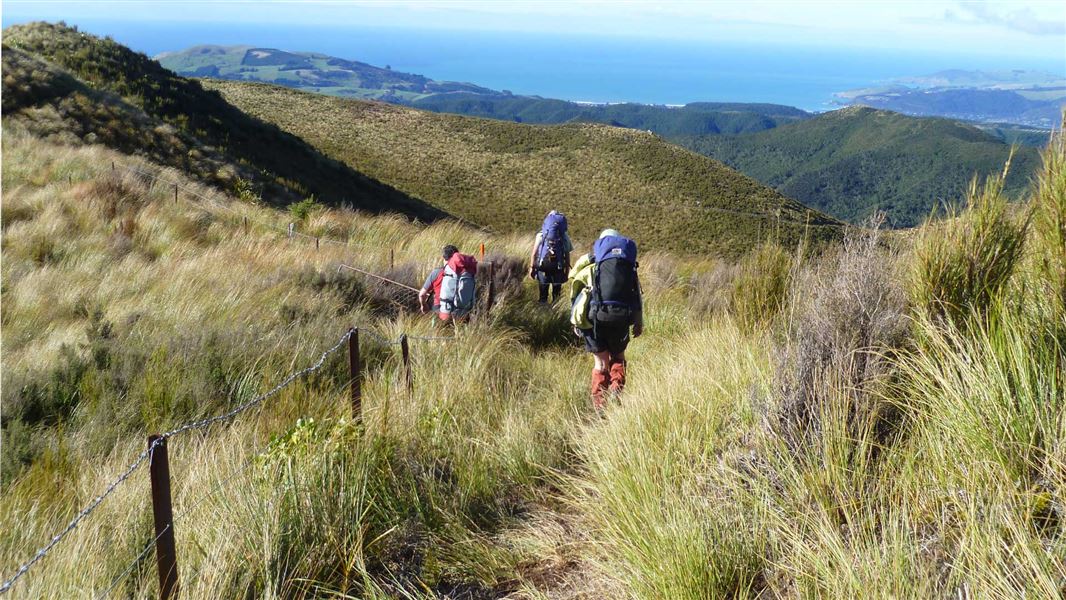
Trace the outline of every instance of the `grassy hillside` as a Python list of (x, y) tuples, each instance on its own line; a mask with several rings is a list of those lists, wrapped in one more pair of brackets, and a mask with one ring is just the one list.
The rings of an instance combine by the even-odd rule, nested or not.
[[(326, 156), (302, 140), (237, 109), (195, 81), (176, 76), (152, 60), (112, 41), (85, 34), (61, 24), (36, 23), (5, 28), (4, 115), (24, 111), (26, 122), (52, 121), (59, 132), (69, 129), (95, 135), (88, 142), (110, 144), (125, 152), (143, 136), (148, 153), (157, 159), (168, 153), (167, 164), (203, 171), (204, 166), (195, 155), (186, 160), (178, 156), (191, 148), (258, 175), (255, 180), (266, 201), (285, 203), (314, 195), (321, 201), (337, 205), (346, 203), (373, 211), (397, 211), (426, 220), (443, 214)], [(173, 141), (174, 148), (161, 148), (161, 136)], [(39, 63), (43, 60), (68, 73)], [(9, 102), (9, 89), (18, 97)]]
[[(431, 266), (430, 255), (445, 241), (468, 249), (484, 241), (502, 264), (521, 264), (530, 236), (493, 236), (447, 222), (427, 227), (343, 211), (315, 210), (300, 227), (349, 242), (319, 248), (223, 220), (223, 206), (257, 222), (284, 224), (290, 215), (236, 201), (204, 187), (204, 204), (172, 203), (169, 188), (124, 174), (127, 164), (158, 172), (157, 167), (97, 146), (64, 147), (5, 129), (3, 137), (3, 477), (0, 505), (0, 576), (7, 578), (144, 449), (145, 434), (237, 406), (308, 364), (353, 323), (363, 328), (365, 427), (351, 423), (343, 352), (328, 360), (322, 370), (232, 421), (169, 440), (182, 597), (535, 598), (593, 599), (1059, 597), (1066, 591), (1066, 534), (1061, 526), (1066, 485), (1066, 147), (1055, 146), (1026, 206), (1009, 211), (996, 181), (974, 190), (967, 210), (887, 248), (869, 231), (814, 259), (764, 244), (735, 263), (648, 253), (640, 264), (647, 302), (646, 332), (627, 351), (631, 378), (621, 401), (593, 417), (586, 396), (589, 360), (568, 334), (563, 307), (537, 308), (529, 283), (501, 276), (501, 302), (488, 318), (461, 328), (452, 342), (412, 339), (413, 390), (405, 387), (397, 350), (372, 335), (452, 335), (409, 313), (409, 301), (335, 268), (343, 260), (387, 273), (387, 248), (403, 250), (393, 277), (413, 283)], [(140, 469), (14, 586), (13, 599), (97, 596), (153, 597), (157, 594), (152, 552), (131, 563), (153, 537), (145, 469)]]
[(735, 256), (773, 234), (791, 246), (808, 230), (816, 241), (830, 239), (841, 234), (837, 223), (710, 159), (671, 145), (649, 133), (594, 125), (536, 126), (432, 113), (392, 105), (340, 99), (273, 86), (213, 80), (203, 83), (238, 107), (312, 143), (330, 157), (449, 212), (502, 232), (536, 230), (548, 209), (555, 208), (566, 212), (579, 239), (590, 240), (605, 226), (620, 227), (647, 248), (668, 249), (688, 254), (707, 253)]
[(162, 66), (184, 76), (193, 77), (206, 77), (271, 83), (345, 97), (399, 101), (407, 101), (434, 94), (466, 92), (479, 93), (492, 93), (487, 89), (473, 84), (436, 81), (421, 75), (400, 72), (363, 63), (311, 52), (292, 52), (270, 48), (259, 48), (248, 46), (229, 46), (203, 45), (176, 52), (168, 52), (155, 57)]
[[(975, 128), (944, 119), (920, 119), (867, 108), (847, 108), (767, 131), (745, 136), (700, 136), (676, 140), (682, 145), (715, 158), (801, 202), (842, 219), (858, 223), (876, 210), (887, 213), (890, 226), (905, 227), (919, 224), (934, 209), (961, 197), (972, 178), (1002, 171), (1012, 147)], [(1015, 152), (1005, 190), (1014, 197), (1022, 194), (1038, 164), (1037, 149), (1020, 146)]]

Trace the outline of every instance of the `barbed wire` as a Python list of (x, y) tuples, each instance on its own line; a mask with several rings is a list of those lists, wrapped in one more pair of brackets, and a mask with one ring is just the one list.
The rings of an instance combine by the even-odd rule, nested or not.
[(160, 439), (166, 439), (189, 430), (205, 428), (217, 422), (228, 420), (272, 397), (298, 378), (316, 371), (322, 367), (329, 355), (335, 352), (345, 344), (352, 334), (352, 330), (348, 330), (334, 346), (323, 352), (316, 363), (299, 371), (294, 372), (269, 391), (225, 413), (185, 424), (175, 429), (160, 434)]
[(31, 559), (21, 566), (12, 577), (0, 585), (0, 594), (6, 593), (18, 579), (22, 577), (31, 567), (47, 555), (50, 550), (56, 545), (85, 518), (90, 514), (125, 481), (148, 459), (160, 440), (155, 440), (148, 448), (141, 452), (131, 465), (113, 482), (100, 494), (75, 516), (66, 527), (54, 536), (46, 545), (39, 549)]
[(88, 516), (144, 463), (151, 455), (155, 448), (165, 440), (189, 430), (205, 428), (215, 423), (230, 419), (272, 397), (298, 378), (318, 370), (323, 366), (328, 356), (340, 349), (348, 340), (353, 333), (349, 329), (334, 346), (325, 351), (313, 365), (292, 373), (272, 389), (225, 413), (191, 422), (161, 434), (143, 451), (138, 456), (126, 470), (99, 495), (74, 517), (66, 527), (57, 534), (28, 561), (19, 568), (11, 578), (0, 584), (0, 594), (6, 593), (30, 568), (45, 556), (84, 519)]
[[(335, 345), (323, 352), (315, 363), (301, 370), (292, 373), (272, 389), (225, 413), (191, 422), (161, 434), (128, 466), (126, 470), (84, 508), (59, 532), (28, 561), (21, 566), (11, 578), (0, 584), (0, 594), (6, 593), (26, 573), (86, 518), (145, 462), (151, 457), (156, 447), (169, 438), (191, 430), (206, 428), (216, 423), (229, 420), (271, 398), (297, 379), (316, 371), (324, 365), (327, 358), (342, 347), (351, 337), (353, 330), (348, 330)], [(248, 215), (241, 215), (231, 208), (218, 203), (216, 199), (210, 198), (176, 182), (169, 181), (155, 174), (127, 165), (124, 170), (172, 186), (217, 207), (230, 212), (239, 218), (248, 219)], [(317, 237), (283, 228), (252, 218), (250, 221), (289, 235), (346, 246), (353, 244), (349, 241)], [(121, 581), (159, 538), (157, 535), (120, 576), (103, 592), (105, 597)], [(347, 268), (417, 292), (418, 289), (349, 265), (342, 265), (338, 268)], [(404, 336), (396, 340), (389, 339), (369, 329), (361, 329), (366, 333), (387, 345), (400, 344)], [(453, 341), (453, 336), (405, 336), (410, 340), (433, 341)]]

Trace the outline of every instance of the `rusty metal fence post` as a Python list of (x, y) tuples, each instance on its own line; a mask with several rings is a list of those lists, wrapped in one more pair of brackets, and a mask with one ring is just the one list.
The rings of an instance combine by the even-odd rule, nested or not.
[(160, 595), (160, 600), (168, 600), (177, 595), (179, 588), (171, 494), (168, 454), (166, 440), (158, 435), (153, 435), (148, 438), (149, 447), (152, 448), (149, 464), (154, 525), (156, 535), (156, 553)]

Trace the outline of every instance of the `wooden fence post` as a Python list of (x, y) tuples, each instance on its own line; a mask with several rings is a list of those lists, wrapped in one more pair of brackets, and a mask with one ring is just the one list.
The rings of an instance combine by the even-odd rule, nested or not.
[(320, 238), (316, 237), (315, 239), (316, 245), (316, 250), (320, 248)]
[(246, 232), (248, 231), (248, 220), (247, 216), (244, 216), (243, 219), (243, 227)]
[(406, 387), (409, 394), (413, 393), (413, 376), (411, 368), (408, 338), (406, 334), (401, 334), (400, 339), (401, 354), (403, 364)]
[(174, 183), (174, 201), (176, 205), (178, 201), (178, 184)]
[(489, 272), (489, 276), (488, 293), (485, 312), (488, 313), (492, 306), (494, 301), (495, 291), (495, 276), (494, 261), (488, 262)]
[(167, 600), (176, 596), (179, 590), (174, 528), (171, 497), (168, 454), (166, 440), (158, 435), (153, 435), (148, 438), (149, 447), (152, 448), (150, 456), (150, 475), (153, 515), (156, 535), (156, 553), (160, 595), (160, 600)]
[(394, 270), (395, 268), (395, 253), (393, 248), (390, 248), (390, 270)]
[(115, 169), (115, 165), (114, 161), (111, 161), (111, 170), (114, 171)]
[(361, 370), (359, 340), (359, 328), (351, 328), (348, 342), (349, 350), (349, 367), (351, 380), (350, 385), (352, 417), (356, 423), (362, 422), (361, 395)]

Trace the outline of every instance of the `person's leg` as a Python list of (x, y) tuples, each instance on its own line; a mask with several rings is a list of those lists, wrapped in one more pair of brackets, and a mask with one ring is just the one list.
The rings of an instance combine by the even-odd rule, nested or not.
[(551, 300), (553, 303), (557, 301), (561, 295), (562, 285), (561, 283), (554, 283), (551, 287), (552, 294), (552, 298)]
[(537, 277), (539, 292), (539, 303), (544, 304), (548, 303), (549, 284), (544, 273), (538, 273)]
[(626, 368), (625, 353), (629, 340), (629, 328), (625, 327), (618, 330), (612, 330), (606, 340), (610, 355), (609, 360), (610, 391), (616, 396), (622, 394), (626, 381)]
[(609, 359), (610, 391), (620, 395), (623, 390), (626, 382), (626, 365), (624, 353), (611, 354)]
[(611, 381), (610, 382), (609, 359), (610, 355), (608, 351), (599, 352), (593, 353), (594, 363), (592, 374), (590, 389), (590, 396), (594, 408), (598, 411), (603, 409), (606, 401), (605, 396)]

